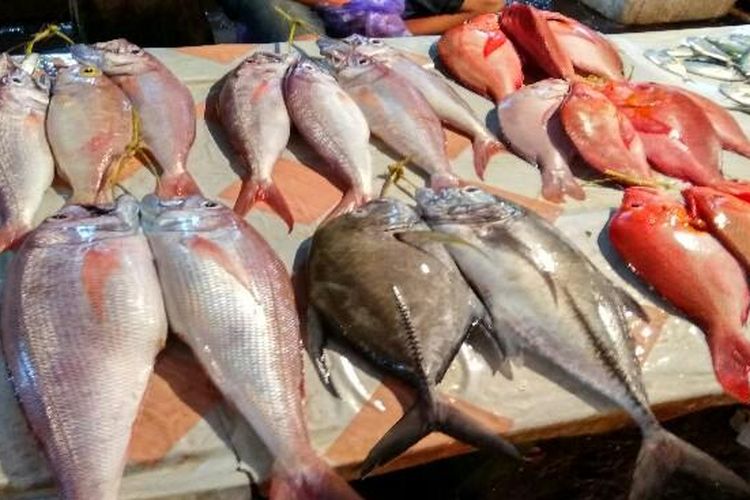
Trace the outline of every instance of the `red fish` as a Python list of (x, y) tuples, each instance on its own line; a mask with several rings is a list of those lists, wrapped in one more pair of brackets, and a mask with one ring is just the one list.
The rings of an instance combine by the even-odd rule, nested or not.
[(662, 192), (650, 188), (627, 188), (620, 208), (610, 222), (609, 237), (616, 250), (634, 271), (662, 296), (696, 322), (706, 333), (716, 376), (726, 392), (744, 403), (750, 401), (750, 386), (747, 381), (750, 370), (750, 342), (743, 336), (742, 327), (746, 320), (750, 303), (750, 294), (743, 269), (734, 257), (709, 233), (701, 229), (682, 204)]
[(606, 96), (587, 83), (579, 82), (573, 84), (570, 92), (561, 109), (561, 117), (565, 130), (581, 155), (590, 166), (605, 174), (631, 184), (649, 183), (652, 172), (646, 159), (643, 144), (631, 123)]
[(538, 14), (544, 18), (557, 41), (571, 61), (576, 72), (580, 74), (591, 74), (614, 80), (624, 80), (622, 61), (613, 45), (602, 35), (579, 22), (557, 12), (538, 10)]
[(557, 36), (553, 32), (546, 18), (541, 11), (525, 4), (516, 3), (504, 9), (500, 18), (500, 27), (513, 42), (523, 57), (525, 63), (531, 63), (538, 67), (551, 77), (569, 79), (575, 76), (575, 72), (571, 58), (559, 41)]
[(750, 204), (736, 197), (709, 187), (693, 187), (682, 191), (691, 214), (705, 222), (710, 232), (724, 244), (746, 268), (750, 271)]
[(437, 44), (438, 54), (443, 65), (463, 85), (497, 102), (505, 96), (521, 87), (523, 83), (523, 75), (520, 59), (512, 43), (500, 29), (497, 14), (483, 14), (445, 32)]

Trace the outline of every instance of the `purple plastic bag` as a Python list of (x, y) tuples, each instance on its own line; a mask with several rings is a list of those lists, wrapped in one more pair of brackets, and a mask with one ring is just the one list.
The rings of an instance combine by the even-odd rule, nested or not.
[(405, 0), (352, 0), (343, 6), (339, 7), (323, 7), (318, 9), (326, 27), (328, 34), (333, 37), (345, 37), (355, 33), (370, 37), (386, 37), (409, 36), (410, 34), (402, 18), (405, 7)]

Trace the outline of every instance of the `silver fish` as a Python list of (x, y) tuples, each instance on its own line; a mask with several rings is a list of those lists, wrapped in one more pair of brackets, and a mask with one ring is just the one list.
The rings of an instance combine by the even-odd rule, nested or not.
[(744, 44), (728, 38), (723, 38), (707, 37), (707, 40), (729, 55), (734, 59), (738, 58), (750, 48), (750, 47)]
[(729, 39), (739, 44), (744, 45), (748, 49), (750, 49), (750, 35), (743, 34), (739, 33), (734, 33), (729, 35)]
[(353, 99), (339, 86), (334, 77), (310, 60), (302, 60), (291, 67), (284, 82), (284, 93), (289, 113), (297, 129), (307, 141), (326, 161), (336, 179), (336, 183), (346, 190), (339, 203), (327, 217), (332, 217), (350, 210), (368, 201), (372, 195), (372, 170), (369, 146), (370, 130), (365, 116)]
[(721, 84), (719, 87), (720, 92), (727, 97), (745, 106), (750, 106), (750, 84), (743, 82), (741, 83), (729, 83)]
[(688, 37), (685, 41), (686, 44), (698, 54), (702, 55), (720, 62), (727, 64), (732, 64), (732, 57), (703, 37)]
[(34, 215), (41, 203), (46, 189), (51, 185), (54, 174), (54, 163), (45, 132), (45, 119), (49, 102), (49, 90), (47, 80), (33, 77), (20, 68), (15, 68), (0, 79), (0, 175), (3, 180), (0, 184), (0, 251), (4, 250), (30, 230)]
[(698, 75), (714, 79), (728, 81), (741, 81), (745, 79), (744, 75), (735, 67), (718, 64), (701, 60), (691, 59), (687, 59), (682, 63), (689, 73)]
[[(614, 285), (570, 242), (546, 221), (514, 204), (472, 187), (463, 189), (451, 188), (438, 193), (428, 189), (419, 189), (417, 201), (423, 216), (432, 229), (463, 242), (446, 244), (463, 274), (484, 302), (493, 320), (498, 343), (509, 358), (521, 357), (529, 367), (570, 389), (578, 396), (589, 402), (617, 406), (626, 411), (641, 428), (643, 439), (630, 494), (630, 499), (654, 498), (672, 472), (678, 469), (702, 476), (746, 496), (750, 489), (744, 481), (706, 454), (664, 430), (650, 409), (629, 333), (629, 319), (647, 318), (638, 304), (625, 292)], [(400, 237), (406, 241), (418, 241), (419, 233), (405, 233)]]
[(687, 70), (680, 60), (677, 59), (664, 50), (649, 49), (644, 52), (644, 55), (647, 59), (663, 69), (679, 76), (683, 78), (683, 80), (689, 81), (689, 78)]
[(60, 498), (74, 500), (117, 500), (131, 432), (157, 355), (163, 346), (167, 335), (167, 325), (161, 291), (148, 244), (139, 227), (137, 200), (124, 195), (113, 205), (94, 207), (69, 205), (50, 217), (29, 235), (11, 264), (4, 292), (2, 315), (2, 344), (15, 389), (30, 427), (40, 442), (59, 485)]
[(351, 50), (369, 57), (393, 70), (420, 91), (442, 122), (471, 138), (473, 142), (474, 166), (479, 177), (483, 178), (487, 163), (493, 155), (505, 150), (494, 135), (475, 114), (469, 105), (454, 89), (442, 75), (433, 70), (429, 70), (416, 63), (401, 51), (391, 47), (379, 40), (367, 38), (359, 35), (353, 35), (341, 41), (322, 38), (317, 42), (322, 54), (337, 57), (346, 57)]
[(690, 46), (686, 45), (678, 45), (678, 46), (660, 50), (660, 51), (671, 57), (678, 58), (686, 58), (694, 56), (696, 53)]
[(445, 149), (446, 138), (439, 119), (421, 92), (385, 65), (378, 63), (366, 56), (355, 53), (340, 62), (333, 61), (337, 71), (337, 78), (340, 84), (354, 100), (365, 115), (371, 131), (397, 153), (410, 159), (411, 163), (430, 174), (433, 187), (450, 186), (458, 185), (458, 180), (452, 172), (452, 168)]
[(272, 474), (271, 497), (276, 499), (299, 498), (320, 498), (355, 499), (359, 496), (317, 456), (309, 440), (303, 409), (303, 383), (301, 337), (291, 281), (283, 263), (264, 239), (248, 224), (228, 208), (199, 196), (161, 201), (154, 195), (149, 195), (142, 200), (143, 223), (156, 263), (172, 330), (188, 344), (218, 388), (249, 422), (275, 459)]
[(750, 76), (750, 50), (748, 50), (740, 57), (737, 63), (739, 69), (741, 73), (747, 77)]

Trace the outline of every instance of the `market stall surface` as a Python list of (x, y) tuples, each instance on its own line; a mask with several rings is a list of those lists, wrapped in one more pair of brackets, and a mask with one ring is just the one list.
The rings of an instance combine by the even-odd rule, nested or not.
[[(557, 205), (541, 200), (539, 170), (509, 153), (493, 157), (483, 184), (474, 177), (470, 140), (447, 130), (447, 148), (458, 176), (533, 209), (567, 234), (604, 273), (633, 293), (645, 307), (651, 319), (649, 327), (633, 332), (648, 394), (659, 416), (666, 418), (729, 402), (716, 382), (703, 334), (637, 281), (612, 251), (603, 230), (613, 209), (619, 205), (622, 191), (592, 182), (585, 184), (587, 200)], [(269, 459), (250, 429), (223, 402), (185, 346), (173, 340), (159, 358), (130, 446), (130, 463), (123, 482), (122, 498), (147, 498), (223, 488), (248, 484), (248, 471), (259, 480), (267, 476)], [(439, 388), (468, 412), (519, 444), (542, 438), (603, 432), (630, 423), (624, 415), (611, 409), (594, 409), (561, 388), (523, 367), (514, 366), (512, 381), (491, 372), (478, 355), (467, 347), (461, 351)], [(401, 415), (401, 393), (358, 369), (348, 359), (334, 355), (334, 380), (343, 397), (335, 399), (322, 387), (308, 362), (306, 366), (307, 416), (315, 449), (346, 476), (353, 479), (369, 449)], [(242, 171), (217, 122), (211, 98), (221, 77), (254, 50), (288, 50), (284, 44), (273, 46), (228, 45), (151, 50), (190, 87), (197, 104), (199, 130), (188, 164), (205, 193), (231, 205), (240, 187), (238, 174)], [(247, 217), (293, 270), (300, 266), (317, 223), (340, 199), (341, 193), (314, 170), (322, 164), (299, 137), (293, 137), (285, 156), (277, 165), (273, 177), (291, 206), (297, 225), (288, 235), (284, 223), (262, 205)], [(46, 463), (17, 406), (10, 383), (0, 381), (0, 497), (5, 498), (43, 498), (55, 495)], [(673, 46), (686, 36), (742, 31), (750, 35), (749, 26), (682, 31), (657, 32), (611, 36), (634, 80), (684, 84), (679, 78), (656, 67), (641, 56), (646, 48)], [(432, 434), (379, 472), (410, 466), (467, 451), (467, 447), (441, 435)], [(139, 197), (153, 189), (153, 178), (133, 160), (128, 166), (125, 187)], [(724, 172), (731, 177), (750, 179), (750, 161), (725, 151), (723, 158)], [(456, 85), (458, 90), (493, 129), (497, 128), (491, 103)], [(434, 38), (395, 39), (388, 43), (426, 54), (433, 51)], [(372, 145), (377, 187), (393, 160), (377, 143)], [(63, 204), (63, 196), (51, 188), (37, 217), (42, 219)], [(708, 81), (695, 81), (689, 87), (728, 105)], [(312, 56), (318, 53), (313, 42), (299, 42), (299, 48)], [(745, 130), (750, 132), (750, 116), (734, 113)], [(390, 194), (407, 199), (404, 193), (395, 188)], [(408, 174), (414, 182), (422, 182), (415, 174)]]

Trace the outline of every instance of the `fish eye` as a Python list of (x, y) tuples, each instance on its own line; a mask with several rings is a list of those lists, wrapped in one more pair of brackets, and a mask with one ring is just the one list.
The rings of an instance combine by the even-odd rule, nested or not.
[(475, 193), (480, 191), (480, 189), (474, 186), (470, 186), (468, 187), (467, 187), (463, 190), (467, 193)]
[(219, 206), (219, 204), (213, 201), (207, 200), (202, 203), (202, 207), (207, 208), (215, 208)]
[(54, 220), (64, 220), (68, 218), (68, 214), (58, 213), (56, 214), (52, 215), (47, 219)]
[(12, 76), (11, 79), (12, 82), (16, 84), (21, 84), (22, 82), (22, 81), (21, 77), (17, 76)]
[(99, 74), (99, 70), (96, 68), (92, 66), (86, 66), (81, 70), (81, 74), (85, 76), (96, 76)]
[(141, 53), (143, 51), (139, 48), (133, 48), (130, 50), (130, 54), (137, 55)]
[(374, 45), (383, 45), (383, 42), (381, 40), (377, 39), (372, 39), (371, 42)]
[(357, 63), (361, 65), (366, 65), (369, 63), (369, 59), (362, 57), (357, 60)]

